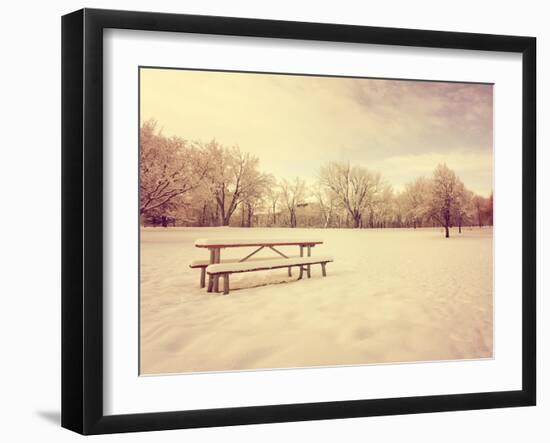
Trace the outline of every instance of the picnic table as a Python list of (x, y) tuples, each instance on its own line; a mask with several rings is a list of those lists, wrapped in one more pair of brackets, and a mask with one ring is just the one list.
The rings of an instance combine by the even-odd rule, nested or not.
[[(209, 260), (199, 260), (192, 263), (190, 268), (201, 268), (200, 286), (204, 289), (206, 273), (208, 269), (208, 292), (219, 292), (219, 277), (224, 276), (224, 293), (228, 292), (228, 275), (237, 272), (245, 272), (288, 267), (288, 275), (292, 276), (291, 267), (296, 266), (300, 268), (300, 279), (305, 266), (308, 277), (311, 277), (311, 264), (321, 263), (323, 267), (323, 275), (326, 275), (325, 264), (333, 259), (323, 259), (315, 260), (310, 258), (312, 248), (323, 243), (323, 240), (309, 239), (197, 239), (194, 247), (209, 249)], [(221, 260), (221, 250), (229, 248), (250, 248), (255, 247), (254, 251), (239, 259)], [(273, 260), (262, 258), (254, 260), (249, 260), (263, 249), (268, 249), (281, 257), (277, 260)], [(298, 246), (301, 260), (289, 256), (277, 249), (282, 246)], [(241, 264), (248, 261), (255, 261), (254, 266), (234, 266), (239, 263)]]

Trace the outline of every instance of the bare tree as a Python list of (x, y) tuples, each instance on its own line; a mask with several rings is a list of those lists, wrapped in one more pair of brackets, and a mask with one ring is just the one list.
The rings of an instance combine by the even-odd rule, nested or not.
[(285, 178), (281, 183), (281, 195), (285, 205), (289, 213), (289, 225), (293, 228), (297, 226), (297, 220), (296, 211), (298, 206), (305, 197), (306, 189), (304, 181), (297, 176), (293, 181), (287, 181)]
[(363, 212), (367, 207), (372, 211), (376, 196), (380, 190), (381, 186), (381, 177), (379, 173), (373, 173), (365, 168), (357, 166), (352, 166), (348, 163), (331, 162), (327, 165), (323, 166), (320, 171), (320, 183), (330, 189), (337, 198), (338, 202), (346, 209), (353, 220), (354, 227), (357, 228), (362, 225), (362, 218)]

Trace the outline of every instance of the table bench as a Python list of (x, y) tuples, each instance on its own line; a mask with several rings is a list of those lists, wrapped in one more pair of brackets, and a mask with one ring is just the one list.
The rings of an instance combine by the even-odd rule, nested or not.
[[(260, 251), (267, 248), (281, 257), (286, 260), (293, 260), (291, 258), (277, 249), (277, 247), (284, 246), (299, 246), (300, 257), (304, 257), (305, 251), (310, 258), (312, 248), (323, 243), (323, 240), (305, 239), (203, 239), (199, 239), (195, 241), (195, 247), (208, 249), (210, 253), (210, 259), (194, 261), (190, 265), (191, 268), (201, 268), (200, 287), (204, 288), (206, 284), (207, 267), (216, 264), (222, 264), (249, 262), (247, 263), (266, 261), (265, 259), (250, 259)], [(221, 260), (221, 250), (228, 248), (239, 248), (241, 247), (256, 247), (255, 250), (241, 259)], [(219, 274), (209, 273), (208, 292), (218, 292), (219, 286)], [(305, 265), (309, 278), (310, 274), (311, 263)], [(287, 267), (289, 276), (292, 275), (291, 270), (292, 266), (280, 266)]]
[[(215, 264), (208, 265), (206, 269), (207, 275), (215, 277), (222, 277), (224, 281), (224, 294), (229, 294), (230, 287), (229, 284), (229, 274), (259, 271), (264, 270), (271, 270), (285, 268), (299, 267), (300, 271), (298, 280), (302, 279), (304, 270), (306, 271), (309, 279), (311, 277), (310, 268), (311, 265), (320, 264), (322, 269), (322, 275), (326, 277), (326, 264), (334, 260), (330, 257), (321, 257), (317, 258), (309, 257), (294, 258), (274, 260), (258, 260), (254, 262), (239, 262)], [(211, 286), (214, 279), (209, 280), (209, 292), (213, 291)]]
[[(201, 272), (199, 284), (201, 289), (206, 287), (206, 268), (211, 264), (209, 260), (193, 260), (189, 266), (192, 269), (200, 269)], [(247, 263), (252, 262), (259, 262), (273, 260), (269, 257), (261, 258), (254, 258), (247, 260)], [(239, 259), (224, 259), (219, 262), (223, 264), (230, 263), (239, 263), (242, 261)], [(291, 272), (289, 270), (289, 276), (292, 276)], [(295, 257), (288, 257), (291, 258), (297, 258)]]

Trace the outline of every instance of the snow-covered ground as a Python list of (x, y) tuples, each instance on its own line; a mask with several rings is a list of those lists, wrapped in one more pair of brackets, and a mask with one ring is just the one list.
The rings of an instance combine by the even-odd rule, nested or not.
[[(466, 228), (460, 236), (454, 228), (449, 239), (445, 239), (440, 229), (391, 229), (377, 230), (327, 229), (219, 228), (143, 228), (141, 234), (141, 373), (146, 374), (319, 366), (438, 360), (491, 358), (493, 349), (492, 228)], [(211, 293), (199, 288), (199, 270), (188, 268), (192, 260), (208, 259), (208, 250), (195, 247), (194, 242), (200, 238), (259, 239), (322, 239), (325, 243), (312, 249), (312, 256), (331, 256), (335, 261), (327, 265), (327, 277), (323, 278), (319, 264), (312, 267), (312, 278), (296, 281), (298, 271), (289, 278), (285, 269), (238, 274), (231, 276), (231, 293), (227, 295)], [(256, 248), (232, 248), (222, 250), (221, 259), (244, 257)], [(293, 255), (298, 255), (298, 246), (281, 246), (280, 250)], [(257, 256), (280, 258), (272, 252), (263, 250)]]

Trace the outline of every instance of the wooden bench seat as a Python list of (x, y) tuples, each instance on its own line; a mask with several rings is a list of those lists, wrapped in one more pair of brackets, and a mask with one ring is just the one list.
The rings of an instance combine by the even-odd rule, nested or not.
[[(298, 279), (302, 279), (304, 269), (310, 278), (310, 265), (320, 264), (322, 268), (322, 275), (326, 277), (326, 264), (334, 260), (330, 257), (296, 257), (298, 258), (260, 260), (240, 262), (212, 264), (206, 267), (206, 273), (215, 278), (223, 277), (224, 281), (224, 294), (229, 294), (229, 275), (235, 273), (253, 272), (257, 271), (289, 268), (289, 276), (291, 267), (299, 267), (300, 272)], [(208, 292), (212, 292), (212, 287), (213, 278), (209, 282)]]
[[(195, 260), (190, 263), (189, 267), (192, 269), (201, 269), (200, 280), (200, 288), (203, 288), (207, 285), (205, 284), (206, 278), (206, 269), (210, 264), (209, 260)], [(261, 257), (259, 258), (254, 258), (246, 260), (246, 263), (273, 260), (273, 258), (269, 257)], [(241, 261), (238, 259), (223, 259), (220, 264), (233, 263), (238, 263)], [(291, 276), (290, 272), (288, 276)]]

